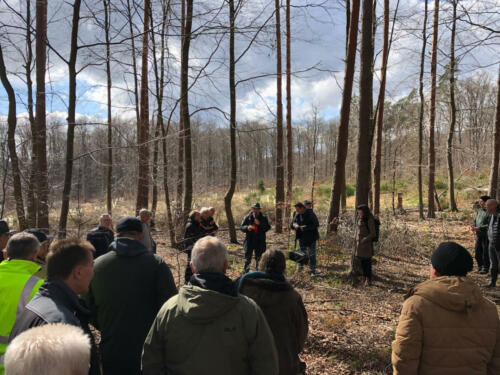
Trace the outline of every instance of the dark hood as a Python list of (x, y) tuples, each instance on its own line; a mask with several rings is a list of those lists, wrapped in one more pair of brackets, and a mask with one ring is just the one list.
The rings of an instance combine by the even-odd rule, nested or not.
[(140, 255), (149, 252), (148, 248), (140, 241), (132, 239), (125, 237), (118, 237), (111, 243), (109, 249), (116, 252), (118, 256), (123, 256), (132, 257)]

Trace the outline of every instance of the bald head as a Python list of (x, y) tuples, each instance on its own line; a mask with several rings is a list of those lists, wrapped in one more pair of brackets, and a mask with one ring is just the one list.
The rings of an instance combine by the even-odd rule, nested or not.
[(486, 201), (486, 203), (485, 207), (488, 212), (488, 213), (492, 214), (496, 213), (498, 205), (498, 204), (497, 200), (493, 199), (490, 199)]
[(214, 237), (208, 236), (197, 241), (192, 250), (191, 265), (194, 273), (201, 273), (205, 272), (220, 273), (224, 274), (227, 266), (227, 250), (224, 244), (218, 239)]

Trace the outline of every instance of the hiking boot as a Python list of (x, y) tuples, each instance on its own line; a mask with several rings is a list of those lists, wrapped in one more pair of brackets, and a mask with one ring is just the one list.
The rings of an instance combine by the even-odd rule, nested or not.
[(488, 270), (485, 268), (483, 268), (477, 271), (479, 272), (476, 273), (481, 274), (488, 274)]
[(310, 274), (311, 278), (315, 278), (316, 276), (316, 274), (313, 270)]
[(494, 288), (496, 287), (496, 283), (492, 281), (491, 282), (485, 285), (484, 287), (487, 288)]

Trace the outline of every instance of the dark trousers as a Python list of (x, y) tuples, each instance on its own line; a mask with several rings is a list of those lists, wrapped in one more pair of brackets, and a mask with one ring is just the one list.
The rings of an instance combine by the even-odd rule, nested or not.
[[(300, 238), (299, 240), (299, 247), (302, 252), (306, 254), (308, 254), (310, 267), (311, 272), (315, 272), (316, 266), (316, 247), (317, 241), (313, 241), (312, 243), (308, 244), (304, 243)], [(302, 269), (302, 265), (299, 265), (299, 268)]]
[(185, 271), (185, 284), (187, 284), (190, 280), (190, 279), (193, 274), (193, 273), (190, 266), (191, 256), (191, 250), (187, 250), (186, 252), (187, 256), (187, 263)]
[(475, 250), (475, 257), (479, 269), (484, 269), (488, 270), (490, 266), (490, 259), (488, 245), (488, 240), (487, 233), (478, 232), (476, 235)]
[(253, 253), (255, 253), (255, 267), (257, 270), (258, 264), (258, 263), (262, 255), (265, 251), (265, 249), (260, 249), (254, 248), (250, 246), (245, 246), (245, 261), (244, 268), (243, 272), (246, 273), (250, 271), (250, 267), (252, 259)]
[(497, 247), (490, 243), (489, 248), (489, 254), (491, 265), (491, 280), (493, 284), (495, 284), (497, 280), (498, 276), (498, 269), (500, 254), (497, 250), (496, 248)]
[(359, 261), (360, 261), (362, 270), (363, 272), (363, 276), (368, 278), (371, 279), (372, 277), (372, 265), (371, 258), (362, 258), (358, 257)]

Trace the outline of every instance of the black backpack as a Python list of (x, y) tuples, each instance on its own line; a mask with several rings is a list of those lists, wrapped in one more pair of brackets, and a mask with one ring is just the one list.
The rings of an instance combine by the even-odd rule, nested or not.
[[(373, 217), (375, 226), (375, 236), (372, 240), (372, 242), (378, 242), (379, 240), (380, 229), (381, 223), (379, 219), (375, 217)], [(366, 222), (366, 225), (369, 230), (368, 222)]]

